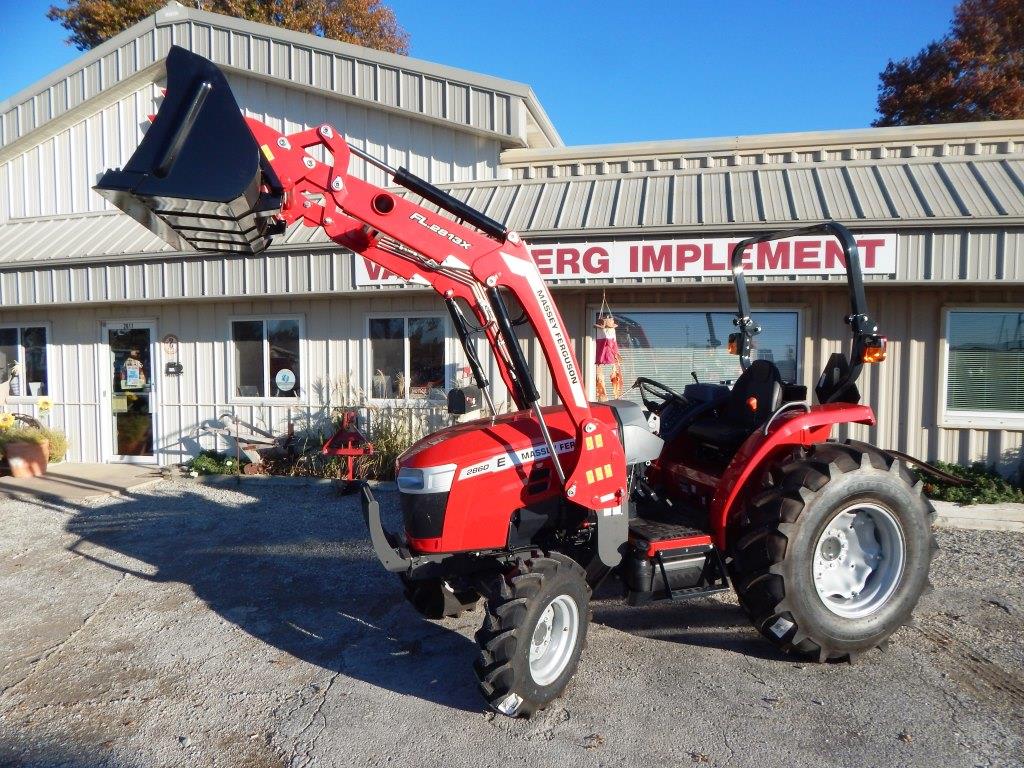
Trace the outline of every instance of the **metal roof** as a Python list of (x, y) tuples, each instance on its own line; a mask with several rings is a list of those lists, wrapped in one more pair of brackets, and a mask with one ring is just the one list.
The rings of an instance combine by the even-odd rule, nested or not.
[[(580, 239), (598, 236), (650, 236), (692, 233), (731, 233), (833, 218), (859, 228), (961, 227), (1024, 226), (1024, 142), (1006, 141), (986, 146), (985, 153), (928, 153), (915, 144), (883, 158), (836, 160), (824, 149), (817, 150), (823, 159), (817, 162), (792, 156), (786, 161), (752, 165), (683, 167), (675, 170), (650, 170), (647, 161), (627, 160), (630, 170), (605, 168), (603, 173), (445, 185), (455, 196), (521, 232), (528, 239)], [(0, 226), (0, 264), (110, 259), (172, 251), (132, 219), (117, 212), (14, 220)], [(274, 250), (330, 244), (322, 231), (296, 225), (273, 243)]]
[(561, 166), (567, 168), (586, 163), (614, 163), (618, 161), (671, 162), (686, 158), (697, 158), (707, 165), (797, 161), (814, 158), (824, 151), (847, 160), (855, 157), (884, 157), (895, 151), (909, 150), (912, 154), (937, 152), (942, 154), (983, 153), (987, 145), (1004, 141), (1024, 141), (1024, 120), (992, 120), (994, 121), (794, 132), (591, 145), (511, 149), (502, 154), (502, 163), (513, 168)]
[(290, 84), (328, 92), (340, 98), (371, 103), (376, 106), (502, 138), (507, 146), (557, 146), (563, 143), (532, 89), (527, 85), (402, 56), (190, 8), (173, 2), (32, 86), (0, 103), (0, 150), (4, 150), (51, 123), (60, 124), (63, 117), (99, 94), (116, 93), (151, 67), (161, 64), (172, 43), (186, 47), (229, 69)]
[(731, 232), (833, 218), (857, 227), (1024, 225), (1024, 142), (999, 153), (972, 155), (901, 155), (879, 159), (826, 160), (748, 165), (652, 170), (643, 169), (503, 181), (448, 186), (452, 193), (499, 221), (504, 221), (529, 237), (573, 237), (597, 235), (650, 235), (662, 233)]

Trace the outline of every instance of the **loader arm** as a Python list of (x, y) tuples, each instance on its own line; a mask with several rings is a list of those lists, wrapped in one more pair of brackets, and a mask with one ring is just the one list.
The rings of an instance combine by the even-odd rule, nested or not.
[[(590, 510), (613, 510), (625, 503), (626, 473), (623, 446), (610, 427), (594, 417), (585, 394), (582, 374), (562, 317), (527, 248), (516, 233), (404, 169), (396, 169), (350, 145), (331, 125), (323, 124), (287, 136), (256, 119), (242, 117), (225, 77), (213, 63), (175, 46), (167, 57), (168, 86), (166, 98), (136, 153), (122, 171), (107, 171), (95, 189), (173, 245), (183, 248), (182, 241), (205, 250), (251, 253), (267, 247), (271, 236), (294, 222), (323, 229), (330, 239), (411, 282), (430, 286), (446, 300), (450, 312), (458, 299), (469, 306), (494, 355), (501, 375), (519, 409), (532, 409), (565, 497)], [(503, 293), (514, 296), (540, 345), (556, 392), (575, 429), (574, 466), (564, 469), (541, 412), (539, 391), (519, 344)], [(458, 223), (348, 173), (353, 153), (384, 170), (396, 182), (468, 223)], [(223, 145), (225, 156), (244, 157), (223, 168), (214, 140)], [(210, 195), (202, 194), (207, 186), (227, 186)], [(323, 162), (308, 151), (320, 147)]]

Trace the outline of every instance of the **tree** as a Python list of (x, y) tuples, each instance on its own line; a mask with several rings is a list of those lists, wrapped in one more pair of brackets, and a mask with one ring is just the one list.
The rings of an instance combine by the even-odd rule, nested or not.
[[(408, 34), (400, 27), (392, 10), (379, 0), (178, 0), (184, 5), (273, 25), (390, 52), (404, 54), (408, 52)], [(166, 5), (167, 0), (67, 0), (65, 7), (53, 5), (46, 15), (72, 33), (66, 41), (83, 51), (93, 48)]]
[(913, 57), (889, 63), (880, 76), (876, 126), (908, 125), (1024, 118), (1024, 0), (962, 0), (955, 10), (951, 32), (942, 40), (931, 43)]

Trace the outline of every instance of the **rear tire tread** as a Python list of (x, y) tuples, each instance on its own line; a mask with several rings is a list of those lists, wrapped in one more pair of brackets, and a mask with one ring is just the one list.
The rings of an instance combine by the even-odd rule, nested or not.
[[(758, 494), (742, 517), (730, 563), (734, 584), (742, 606), (759, 632), (781, 649), (818, 662), (852, 660), (868, 649), (839, 650), (831, 646), (826, 638), (812, 638), (798, 623), (787, 603), (782, 568), (789, 543), (787, 533), (794, 529), (804, 511), (831, 481), (849, 472), (867, 468), (890, 472), (904, 482), (918, 495), (922, 495), (922, 485), (902, 462), (866, 445), (829, 442), (815, 446), (806, 459), (790, 461), (773, 472), (774, 487)], [(937, 514), (928, 500), (924, 499), (929, 527)], [(938, 548), (934, 533), (930, 531), (929, 553), (934, 553)], [(931, 588), (930, 582), (926, 582), (925, 593)], [(881, 639), (875, 646), (881, 646), (887, 639)]]

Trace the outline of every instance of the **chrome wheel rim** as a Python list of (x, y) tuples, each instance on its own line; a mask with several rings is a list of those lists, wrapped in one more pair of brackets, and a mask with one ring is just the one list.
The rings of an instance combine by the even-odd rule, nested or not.
[(538, 685), (548, 685), (561, 675), (569, 663), (575, 647), (579, 628), (579, 611), (575, 601), (569, 595), (559, 595), (552, 600), (541, 613), (530, 639), (529, 662), (531, 676)]
[(826, 608), (836, 615), (851, 619), (862, 618), (875, 612), (891, 598), (901, 580), (906, 556), (905, 540), (901, 526), (890, 511), (876, 504), (858, 503), (840, 511), (828, 523), (815, 544), (812, 571), (816, 592)]

